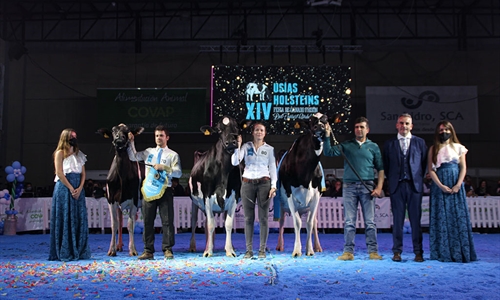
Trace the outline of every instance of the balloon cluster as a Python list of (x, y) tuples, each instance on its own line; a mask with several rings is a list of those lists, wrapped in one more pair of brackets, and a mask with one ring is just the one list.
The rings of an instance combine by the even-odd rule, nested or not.
[(26, 172), (26, 167), (22, 166), (19, 161), (14, 161), (11, 166), (7, 166), (5, 169), (6, 175), (7, 173), (6, 180), (10, 183), (12, 183), (12, 191), (10, 192), (6, 189), (0, 191), (0, 203), (10, 204), (9, 211), (6, 211), (6, 213), (18, 213), (14, 209), (14, 200), (20, 197), (23, 191), (23, 183), (25, 179), (24, 175)]

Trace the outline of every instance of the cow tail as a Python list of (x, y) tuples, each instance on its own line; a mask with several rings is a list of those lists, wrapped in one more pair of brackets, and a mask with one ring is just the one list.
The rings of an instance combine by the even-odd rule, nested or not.
[(278, 164), (277, 169), (277, 177), (276, 190), (276, 194), (273, 200), (274, 217), (273, 215), (274, 222), (275, 221), (279, 221), (281, 214), (280, 209), (281, 211), (281, 194), (280, 190), (281, 186), (281, 182), (279, 176), (279, 171), (282, 163), (284, 159), (288, 152), (287, 150), (282, 156)]

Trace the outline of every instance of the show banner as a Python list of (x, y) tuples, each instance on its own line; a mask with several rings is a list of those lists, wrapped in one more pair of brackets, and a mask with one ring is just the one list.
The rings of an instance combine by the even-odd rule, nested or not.
[[(52, 198), (21, 198), (17, 200), (15, 206), (18, 211), (17, 232), (20, 232), (49, 229), (50, 219), (49, 221)], [(467, 198), (472, 228), (489, 228), (498, 227), (499, 221), (497, 212), (500, 204), (500, 197), (490, 197)], [(318, 208), (318, 228), (342, 228), (344, 224), (342, 198), (322, 197)], [(106, 197), (98, 199), (87, 197), (86, 202), (89, 228), (111, 228), (111, 222), (108, 203)], [(191, 218), (192, 202), (189, 196), (176, 196), (174, 203), (175, 217), (173, 221), (176, 229), (191, 227)], [(390, 228), (392, 223), (392, 213), (390, 207), (390, 197), (376, 198), (375, 217), (376, 228)], [(422, 214), (421, 223), (423, 227), (429, 227), (429, 196), (424, 196), (422, 200)], [(234, 229), (244, 229), (244, 216), (241, 201), (237, 206), (234, 221)], [(274, 213), (272, 203), (269, 212), (269, 228), (279, 228), (279, 223), (273, 219)], [(0, 234), (2, 229), (1, 222), (6, 216), (2, 213), (8, 208), (8, 204), (0, 204)], [(139, 209), (136, 219), (136, 227), (139, 232), (143, 225), (143, 219)], [(361, 207), (358, 207), (358, 219), (356, 226), (361, 229), (363, 225)], [(224, 227), (223, 215), (216, 215), (216, 227)], [(293, 220), (289, 215), (285, 220), (285, 228), (294, 228)], [(203, 227), (205, 223), (205, 216), (199, 211), (198, 226)], [(161, 227), (161, 217), (157, 215), (154, 223), (156, 227)], [(302, 214), (302, 227), (305, 227), (307, 214)], [(125, 212), (123, 224), (126, 228), (128, 217)], [(255, 222), (258, 222), (257, 213)]]
[(30, 202), (24, 201), (19, 201), (20, 199), (24, 199), (26, 198), (21, 198), (15, 201), (15, 207), (18, 211), (17, 218), (17, 228), (21, 228), (25, 231), (44, 230), (47, 225), (49, 224), (47, 220), (49, 219), (48, 213), (49, 209), (47, 202), (42, 198), (32, 198)]
[(396, 123), (399, 115), (406, 112), (412, 115), (412, 119), (414, 126), (412, 132), (416, 134), (433, 134), (437, 123), (443, 120), (449, 120), (453, 125), (457, 132), (471, 134), (479, 133), (477, 87), (475, 86), (405, 86), (401, 87), (385, 86), (375, 86), (373, 87), (366, 87), (366, 115), (370, 122), (370, 133), (384, 134), (391, 133), (396, 133)]
[(212, 66), (212, 124), (220, 120), (222, 116), (229, 115), (240, 121), (247, 120), (256, 120), (263, 121), (267, 126), (268, 134), (292, 134), (296, 133), (295, 125), (301, 121), (307, 121), (309, 117), (318, 112), (332, 116), (336, 115), (340, 117), (341, 122), (335, 125), (334, 129), (339, 133), (349, 132), (347, 125), (351, 110), (350, 95), (350, 67), (339, 66), (335, 67), (327, 66), (316, 67), (304, 66), (288, 66), (284, 67), (268, 66)]
[(199, 128), (203, 125), (207, 124), (206, 104), (206, 88), (170, 89), (139, 89), (97, 89), (98, 105), (98, 117), (99, 127), (111, 128), (117, 124), (124, 123), (131, 128), (143, 127), (146, 132), (153, 132), (156, 125), (163, 125), (167, 127), (170, 132), (199, 132)]

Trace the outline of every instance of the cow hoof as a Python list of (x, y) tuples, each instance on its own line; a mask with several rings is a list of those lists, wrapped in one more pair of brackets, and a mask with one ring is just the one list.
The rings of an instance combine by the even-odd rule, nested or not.
[(194, 248), (189, 248), (188, 251), (192, 253), (195, 253), (196, 251), (196, 249)]
[(234, 252), (226, 252), (226, 256), (229, 257), (237, 257), (236, 253)]
[(294, 258), (302, 256), (302, 253), (300, 252), (296, 253), (292, 253), (292, 257), (294, 257)]
[(129, 252), (129, 255), (132, 256), (138, 256), (138, 253), (136, 252)]
[(323, 252), (323, 250), (320, 246), (319, 248), (314, 248), (314, 252)]
[(112, 257), (116, 257), (117, 256), (116, 251), (108, 251), (107, 255)]
[(283, 246), (278, 246), (277, 245), (276, 250), (281, 252), (284, 251)]
[(315, 253), (314, 252), (310, 252), (305, 255), (307, 256), (314, 256)]
[(213, 253), (208, 252), (204, 252), (203, 257), (212, 257), (213, 255)]

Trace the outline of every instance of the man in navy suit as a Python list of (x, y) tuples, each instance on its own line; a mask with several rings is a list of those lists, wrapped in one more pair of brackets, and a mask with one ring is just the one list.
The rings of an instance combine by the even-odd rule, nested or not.
[(414, 261), (423, 263), (422, 232), (420, 223), (422, 211), (421, 207), (423, 191), (423, 181), (425, 174), (427, 159), (427, 146), (422, 138), (412, 135), (411, 131), (413, 127), (411, 115), (404, 113), (399, 116), (396, 126), (398, 132), (397, 136), (387, 141), (384, 145), (384, 149), (383, 156), (385, 173), (388, 180), (393, 218), (393, 261), (400, 262), (403, 248), (403, 229), (406, 211), (407, 208), (411, 227), (412, 235), (413, 249), (415, 256)]

